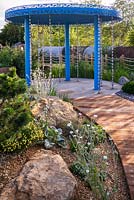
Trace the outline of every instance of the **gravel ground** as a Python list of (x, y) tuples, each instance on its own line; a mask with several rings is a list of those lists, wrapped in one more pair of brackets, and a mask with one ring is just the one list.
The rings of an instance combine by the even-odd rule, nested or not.
[[(100, 157), (98, 161), (99, 165), (103, 156), (107, 156), (106, 166), (105, 171), (107, 174), (107, 178), (105, 182), (106, 187), (108, 187), (108, 191), (110, 191), (109, 200), (129, 200), (129, 194), (125, 178), (120, 160), (118, 159), (115, 160), (113, 146), (107, 141), (99, 146), (94, 150), (99, 152)], [(4, 154), (0, 154), (0, 192), (1, 192), (5, 185), (10, 182), (10, 180), (17, 176), (23, 167), (24, 165), (34, 153), (38, 150), (43, 148), (43, 146), (35, 146), (31, 147), (25, 151), (17, 155), (18, 154), (10, 155)], [(75, 176), (78, 183), (78, 199), (76, 200), (99, 200), (94, 197), (94, 196), (91, 190), (86, 186), (84, 182), (79, 179), (79, 177)], [(68, 149), (66, 149), (55, 147), (56, 148), (52, 148), (53, 152), (60, 154), (63, 158), (69, 167), (75, 160), (76, 159), (75, 154), (70, 151), (68, 147)]]
[(129, 94), (122, 91), (120, 91), (115, 94), (121, 97), (130, 101), (134, 102), (134, 95), (133, 94)]

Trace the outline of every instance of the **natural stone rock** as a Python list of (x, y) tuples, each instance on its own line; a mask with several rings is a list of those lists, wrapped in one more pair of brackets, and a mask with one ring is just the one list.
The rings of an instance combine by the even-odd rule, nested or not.
[(120, 85), (124, 85), (125, 83), (129, 82), (129, 79), (127, 77), (123, 76), (122, 75), (119, 79), (119, 83)]
[(73, 109), (73, 105), (71, 103), (67, 102), (66, 102), (62, 100), (57, 97), (51, 97), (47, 99), (43, 98), (40, 100), (38, 104), (36, 104), (32, 110), (32, 114), (33, 113), (35, 117), (39, 117), (45, 121), (46, 119), (46, 115), (45, 111), (46, 107), (48, 108), (47, 117), (49, 124), (55, 126), (67, 123), (66, 124), (70, 121), (76, 121), (77, 119), (77, 112)]
[(74, 200), (76, 197), (76, 191), (77, 183), (75, 179), (71, 173), (68, 169), (66, 164), (63, 160), (60, 155), (56, 154), (56, 155), (52, 153), (52, 151), (39, 150), (26, 164), (25, 164), (23, 168), (18, 177), (14, 179), (11, 183), (6, 186), (0, 196), (0, 200)]

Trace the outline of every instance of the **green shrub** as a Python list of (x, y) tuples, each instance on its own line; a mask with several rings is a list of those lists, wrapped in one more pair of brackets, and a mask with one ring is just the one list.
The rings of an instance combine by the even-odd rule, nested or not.
[(7, 101), (2, 105), (0, 113), (0, 150), (6, 152), (11, 152), (15, 151), (20, 150), (28, 146), (33, 142), (39, 139), (43, 139), (44, 135), (42, 130), (37, 126), (35, 122), (30, 109), (30, 105), (29, 100), (26, 95), (18, 95), (9, 101)]
[(1, 98), (3, 102), (6, 99), (14, 98), (16, 95), (25, 93), (27, 89), (27, 87), (26, 83), (24, 79), (20, 79), (17, 75), (16, 73), (16, 69), (14, 68), (10, 68), (9, 73), (5, 74), (0, 74), (0, 100)]
[(129, 94), (134, 94), (134, 81), (129, 81), (128, 83), (124, 84), (122, 88), (123, 92), (125, 92)]
[(8, 67), (12, 66), (13, 59), (12, 54), (12, 49), (9, 47), (7, 46), (3, 48), (0, 52), (0, 66), (3, 67)]
[(24, 148), (26, 148), (30, 145), (35, 141), (40, 140), (42, 140), (44, 136), (43, 132), (33, 121), (31, 122), (30, 122), (26, 125), (21, 128), (17, 129), (19, 130), (16, 129), (16, 132), (10, 132), (7, 138), (2, 140), (0, 143), (0, 150), (4, 152), (12, 152), (16, 151), (21, 150)]
[(17, 74), (18, 76), (23, 78), (24, 76), (24, 70), (25, 62), (24, 55), (24, 51), (20, 50), (22, 49), (11, 48), (7, 46), (3, 48), (0, 52), (0, 67), (10, 67), (15, 66), (17, 71)]
[(27, 94), (25, 93), (27, 88), (25, 81), (25, 80), (19, 78), (16, 74), (16, 70), (15, 68), (11, 68), (8, 74), (1, 74), (0, 77), (0, 97), (3, 101), (1, 105), (0, 114), (0, 151), (9, 152), (20, 150), (28, 146), (38, 139), (43, 139), (44, 135), (42, 130), (37, 125), (34, 121), (33, 115), (32, 115), (30, 107), (30, 102)]

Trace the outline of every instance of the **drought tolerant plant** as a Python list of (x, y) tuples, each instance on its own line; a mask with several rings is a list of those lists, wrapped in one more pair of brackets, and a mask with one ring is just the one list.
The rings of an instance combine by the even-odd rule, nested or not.
[(36, 92), (36, 95), (38, 98), (43, 97), (52, 96), (56, 96), (56, 92), (54, 84), (54, 81), (52, 77), (51, 73), (49, 73), (48, 78), (46, 75), (43, 70), (39, 69), (38, 69), (34, 71), (32, 77), (32, 86)]
[(48, 149), (49, 149), (56, 145), (63, 147), (65, 147), (65, 138), (63, 136), (62, 130), (61, 128), (57, 128), (54, 126), (50, 126), (48, 122), (48, 114), (50, 106), (50, 103), (48, 106), (47, 104), (41, 114), (45, 116), (45, 121), (40, 119), (41, 118), (37, 118), (36, 121), (37, 123), (41, 128), (43, 132), (44, 136), (44, 140), (39, 141), (38, 143), (43, 144), (44, 144), (45, 148)]
[(98, 152), (96, 154), (96, 151), (97, 145), (105, 141), (106, 137), (106, 136), (103, 130), (92, 122), (83, 125), (77, 129), (75, 129), (71, 122), (67, 125), (70, 129), (70, 143), (71, 149), (75, 150), (77, 160), (72, 164), (70, 168), (73, 173), (81, 177), (81, 179), (85, 181), (87, 184), (92, 190), (97, 198), (105, 200), (108, 199), (107, 190), (107, 189), (104, 185), (105, 177), (106, 179), (105, 166), (105, 162), (103, 163), (98, 163), (99, 158), (100, 156)]

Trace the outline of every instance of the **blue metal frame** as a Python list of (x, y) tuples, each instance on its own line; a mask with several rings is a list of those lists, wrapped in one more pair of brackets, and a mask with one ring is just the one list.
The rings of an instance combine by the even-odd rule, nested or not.
[(16, 24), (25, 24), (25, 71), (27, 84), (30, 85), (31, 83), (30, 79), (31, 59), (31, 48), (30, 25), (30, 18), (32, 24), (45, 25), (49, 25), (49, 16), (51, 16), (52, 25), (65, 25), (65, 39), (66, 69), (65, 71), (66, 75), (66, 80), (69, 81), (70, 79), (70, 50), (69, 27), (70, 24), (94, 24), (94, 36), (95, 40), (94, 45), (95, 54), (94, 71), (94, 90), (100, 90), (100, 17), (102, 22), (106, 22), (111, 21), (121, 20), (120, 12), (111, 7), (99, 6), (88, 4), (90, 5), (84, 4), (69, 4), (57, 3), (55, 4), (39, 4), (20, 6), (9, 9), (5, 12), (5, 19)]
[(65, 62), (66, 66), (65, 71), (66, 81), (69, 81), (70, 79), (70, 39), (69, 28), (69, 24), (66, 24), (65, 27)]
[(14, 23), (22, 23), (23, 25), (26, 16), (31, 16), (31, 20), (32, 24), (47, 24), (48, 26), (48, 21), (49, 15), (51, 15), (52, 23), (52, 24), (56, 25), (54, 24), (60, 25), (60, 24), (64, 25), (68, 23), (69, 24), (87, 24), (94, 23), (94, 16), (98, 16), (97, 15), (101, 16), (102, 22), (105, 22), (115, 20), (120, 20), (120, 14), (118, 11), (111, 7), (99, 6), (88, 4), (90, 5), (82, 4), (70, 4), (60, 3), (62, 4), (56, 3), (58, 4), (38, 4), (21, 6), (12, 8), (7, 10), (5, 14), (6, 21), (7, 20), (11, 21)]
[(97, 15), (94, 19), (94, 90), (100, 90), (100, 17), (98, 16)]
[(30, 20), (29, 16), (25, 18), (25, 24), (24, 22), (25, 28), (25, 78), (28, 85), (29, 87), (31, 84), (31, 27)]

